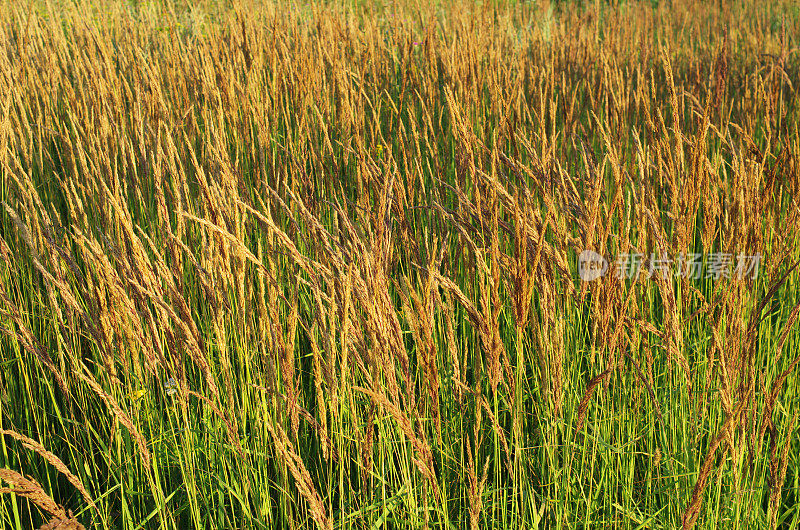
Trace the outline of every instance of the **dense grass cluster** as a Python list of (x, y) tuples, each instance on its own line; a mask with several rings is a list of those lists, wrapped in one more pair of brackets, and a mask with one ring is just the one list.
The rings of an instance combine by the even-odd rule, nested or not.
[[(798, 425), (800, 168), (800, 9), (795, 2), (468, 2), (130, 2), (81, 0), (1, 1), (0, 22), (0, 526), (14, 529), (358, 528), (796, 528), (800, 522)], [(700, 253), (702, 274), (658, 274), (658, 258), (678, 259)], [(582, 282), (577, 256), (592, 249), (610, 263), (607, 275)], [(641, 274), (615, 274), (620, 255), (642, 255)], [(761, 255), (757, 274), (736, 275), (736, 258)], [(730, 270), (708, 274), (722, 254), (732, 259)]]

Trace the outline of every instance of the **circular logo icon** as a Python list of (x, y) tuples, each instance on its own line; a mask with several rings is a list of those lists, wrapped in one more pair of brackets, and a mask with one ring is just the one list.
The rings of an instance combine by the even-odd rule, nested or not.
[(603, 276), (608, 271), (608, 262), (603, 256), (591, 250), (583, 250), (578, 257), (578, 272), (579, 276), (583, 281), (590, 282)]

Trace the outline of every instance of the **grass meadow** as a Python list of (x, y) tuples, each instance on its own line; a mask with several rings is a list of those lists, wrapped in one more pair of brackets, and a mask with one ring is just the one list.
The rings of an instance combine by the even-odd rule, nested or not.
[(12, 529), (546, 529), (799, 528), (800, 518), (799, 404), (800, 316), (800, 8), (795, 1), (566, 1), (199, 1), (0, 0), (0, 527)]

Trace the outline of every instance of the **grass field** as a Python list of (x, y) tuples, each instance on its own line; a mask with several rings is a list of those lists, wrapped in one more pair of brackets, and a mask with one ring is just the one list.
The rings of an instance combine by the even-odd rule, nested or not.
[(800, 8), (796, 2), (581, 2), (361, 1), (357, 2), (0, 0), (0, 527), (12, 529), (212, 529), (799, 528), (800, 522), (799, 400), (800, 316)]

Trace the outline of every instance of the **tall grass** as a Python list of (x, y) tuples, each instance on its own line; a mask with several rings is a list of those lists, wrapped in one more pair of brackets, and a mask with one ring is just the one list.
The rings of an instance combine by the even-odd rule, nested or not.
[[(501, 2), (215, 2), (0, 2), (0, 399), (0, 521), (7, 528), (559, 528), (797, 528), (799, 521), (798, 413), (800, 176), (798, 10), (792, 2), (553, 3)], [(673, 260), (697, 252), (705, 262), (700, 277), (643, 273), (627, 278), (612, 274), (617, 257), (640, 253), (646, 270), (662, 252)], [(612, 270), (592, 283), (579, 279), (577, 257), (586, 248), (606, 257)], [(736, 255), (763, 256), (756, 277), (734, 274)], [(734, 259), (726, 274), (706, 275), (722, 252)]]

